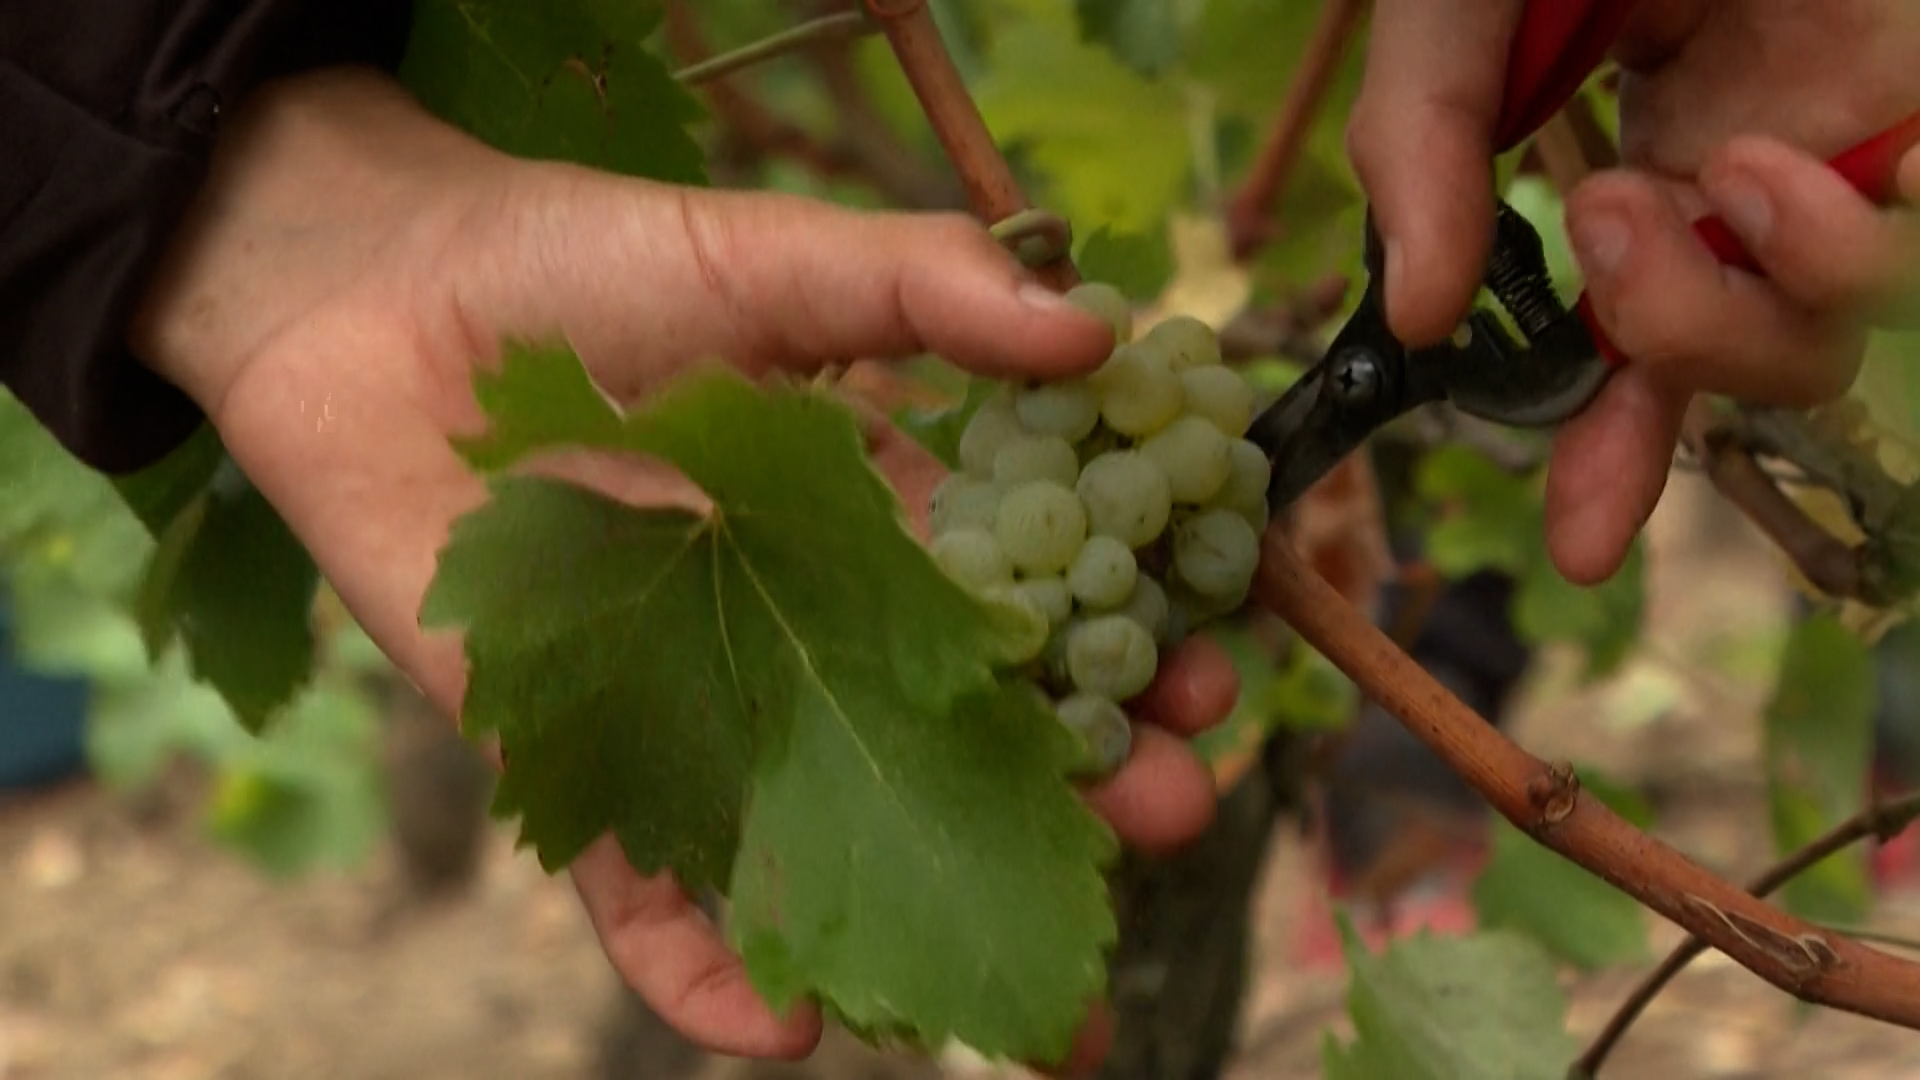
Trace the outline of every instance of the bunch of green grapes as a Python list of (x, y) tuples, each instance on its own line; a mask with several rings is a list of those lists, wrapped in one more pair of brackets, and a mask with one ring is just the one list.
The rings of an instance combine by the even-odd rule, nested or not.
[(1245, 436), (1254, 416), (1255, 392), (1236, 370), (1223, 365), (1216, 333), (1202, 320), (1176, 315), (1134, 339), (1130, 306), (1112, 286), (1089, 282), (1070, 291), (1067, 299), (1113, 324), (1117, 346), (1101, 368), (1083, 379), (1020, 386), (1001, 384), (970, 419), (959, 441), (960, 468), (937, 489), (931, 501), (931, 554), (949, 576), (974, 593), (1010, 604), (1047, 629), (1026, 665), (1064, 724), (1087, 746), (1086, 770), (1105, 773), (1117, 767), (1131, 751), (1131, 730), (1121, 705), (1146, 689), (1156, 674), (1160, 646), (1177, 642), (1196, 626), (1241, 607), (1250, 590), (1268, 514), (1269, 461)]

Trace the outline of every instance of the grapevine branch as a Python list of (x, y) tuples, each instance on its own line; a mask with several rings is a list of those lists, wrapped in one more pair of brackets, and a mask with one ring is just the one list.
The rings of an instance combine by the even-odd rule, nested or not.
[(829, 43), (844, 41), (876, 32), (877, 28), (860, 10), (822, 16), (742, 47), (687, 66), (675, 73), (675, 78), (685, 85), (698, 86), (770, 59)]
[(1829, 596), (1858, 599), (1864, 591), (1859, 554), (1822, 526), (1782, 492), (1731, 427), (1721, 421), (1708, 401), (1698, 398), (1688, 409), (1682, 425), (1682, 442), (1700, 462), (1710, 482), (1792, 561), (1809, 583)]
[[(1542, 762), (1511, 741), (1442, 686), (1301, 559), (1283, 529), (1267, 531), (1253, 593), (1487, 798), (1502, 815), (1543, 844), (1591, 871), (1797, 998), (1920, 1029), (1920, 964), (1906, 962), (1794, 918), (1719, 878), (1642, 832), (1581, 790), (1570, 766)], [(922, 0), (864, 0), (868, 11), (880, 24), (979, 215), (994, 224), (1030, 208), (994, 143)], [(1064, 257), (1050, 266), (1056, 286), (1078, 276)]]
[[(941, 209), (963, 209), (966, 199), (951, 171), (926, 160), (915, 147), (900, 139), (885, 115), (879, 110), (854, 64), (851, 40), (840, 40), (809, 51), (805, 56), (817, 71), (839, 121), (842, 141), (878, 183), (889, 188), (921, 193), (919, 200), (905, 205)], [(879, 31), (870, 18), (866, 23)]]
[[(1911, 575), (1900, 565), (1905, 556), (1898, 544), (1885, 543), (1886, 534), (1903, 529), (1909, 488), (1890, 476), (1869, 445), (1863, 447), (1821, 415), (1744, 405), (1723, 412), (1697, 402), (1684, 418), (1683, 440), (1721, 494), (1735, 504), (1795, 565), (1807, 582), (1827, 595), (1880, 607), (1895, 607), (1912, 593)], [(1857, 544), (1837, 536), (1782, 491), (1781, 482), (1760, 464), (1762, 456), (1793, 466), (1800, 481), (1839, 495), (1866, 540)], [(1843, 415), (1838, 418), (1842, 428), (1852, 422)]]
[[(870, 107), (858, 111), (836, 93), (836, 114), (842, 124), (838, 138), (828, 141), (783, 118), (734, 82), (714, 77), (700, 86), (726, 136), (754, 159), (771, 156), (789, 159), (821, 177), (857, 179), (868, 183), (893, 204), (911, 208), (948, 209), (958, 205), (961, 196), (950, 178), (924, 166), (912, 152), (886, 138), (883, 119)], [(711, 52), (686, 2), (672, 2), (666, 7), (666, 30), (671, 47), (687, 71), (703, 66)], [(805, 53), (826, 67), (828, 57), (846, 48), (849, 37), (817, 39)], [(879, 29), (862, 15), (861, 20), (872, 33)]]
[(1284, 534), (1270, 530), (1264, 542), (1254, 594), (1480, 792), (1505, 818), (1543, 844), (1603, 878), (1781, 989), (1802, 999), (1912, 1028), (1920, 1028), (1920, 965), (1889, 956), (1793, 917), (1718, 878), (1672, 848), (1648, 836), (1580, 789), (1570, 766), (1536, 759), (1468, 708), (1299, 560)]
[(1309, 40), (1300, 66), (1249, 175), (1231, 198), (1225, 215), (1233, 257), (1243, 260), (1270, 240), (1275, 227), (1270, 215), (1300, 157), (1308, 135), (1336, 71), (1357, 30), (1364, 5), (1360, 0), (1328, 0)]
[[(729, 132), (761, 155), (787, 155), (822, 176), (841, 175), (853, 165), (848, 156), (824, 144), (805, 131), (785, 121), (743, 91), (721, 81), (704, 87), (715, 115)], [(704, 37), (685, 3), (673, 2), (666, 9), (666, 31), (673, 50), (697, 66), (699, 58), (707, 53)]]
[[(1886, 842), (1920, 817), (1920, 793), (1911, 793), (1893, 801), (1870, 806), (1759, 875), (1748, 886), (1753, 897), (1765, 897), (1830, 856), (1871, 836)], [(1708, 947), (1698, 936), (1690, 936), (1664, 959), (1627, 998), (1578, 1061), (1575, 1075), (1595, 1077), (1610, 1052), (1645, 1008), (1675, 976)], [(1859, 940), (1874, 940), (1878, 935), (1836, 931)]]
[[(949, 160), (954, 163), (974, 212), (991, 226), (1031, 208), (1011, 168), (999, 150), (941, 36), (924, 0), (864, 0), (866, 12), (879, 23)], [(1039, 277), (1047, 285), (1063, 292), (1079, 282), (1069, 254), (1036, 269)]]

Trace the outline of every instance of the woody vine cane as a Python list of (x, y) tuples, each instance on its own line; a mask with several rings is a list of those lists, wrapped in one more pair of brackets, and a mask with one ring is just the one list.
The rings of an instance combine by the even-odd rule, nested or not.
[[(1775, 986), (1801, 999), (1920, 1030), (1920, 967), (1795, 918), (1711, 874), (1679, 852), (1641, 832), (1581, 789), (1569, 766), (1544, 762), (1518, 746), (1453, 696), (1299, 559), (1282, 529), (1274, 528), (1264, 538), (1254, 595), (1396, 717), (1517, 827), (1706, 941)], [(929, 12), (920, 0), (865, 0), (867, 12), (880, 26), (964, 187), (976, 217), (996, 224), (1031, 208), (974, 104)], [(1070, 259), (1063, 255), (1036, 270), (1046, 284), (1062, 290), (1078, 280)], [(1527, 10), (1566, 9), (1576, 5), (1535, 5)]]

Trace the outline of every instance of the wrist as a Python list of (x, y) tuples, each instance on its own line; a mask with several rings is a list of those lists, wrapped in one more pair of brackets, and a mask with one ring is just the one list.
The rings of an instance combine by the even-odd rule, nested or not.
[(228, 114), (202, 189), (169, 244), (128, 333), (130, 351), (148, 367), (186, 392), (211, 415), (250, 362), (313, 309), (363, 281), (387, 252), (421, 238), (423, 232), (449, 233), (512, 161), (431, 116), (393, 80), (372, 70), (340, 68), (264, 85)]

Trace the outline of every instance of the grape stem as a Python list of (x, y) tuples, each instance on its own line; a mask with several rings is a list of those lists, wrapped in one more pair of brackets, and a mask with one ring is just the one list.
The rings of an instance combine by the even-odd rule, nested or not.
[(809, 49), (822, 44), (843, 41), (876, 33), (879, 28), (860, 10), (825, 15), (795, 26), (744, 46), (687, 66), (675, 73), (675, 78), (684, 85), (699, 86), (774, 58)]
[[(1801, 999), (1920, 1030), (1920, 965), (1883, 953), (1786, 914), (1717, 877), (1672, 848), (1643, 833), (1582, 790), (1570, 766), (1542, 761), (1521, 748), (1452, 694), (1301, 560), (1283, 529), (1274, 528), (1266, 535), (1253, 595), (1283, 619), (1485, 797), (1496, 810), (1538, 842), (1577, 863), (1679, 925), (1777, 987)], [(1877, 823), (1892, 824), (1884, 809)]]
[[(1759, 875), (1747, 887), (1754, 897), (1765, 897), (1828, 857), (1870, 836), (1886, 842), (1920, 817), (1920, 791), (1870, 806)], [(1695, 958), (1707, 949), (1707, 943), (1692, 935), (1673, 950), (1630, 994), (1578, 1061), (1578, 1075), (1594, 1078), (1613, 1048), (1654, 997)], [(1896, 944), (1873, 935), (1837, 928), (1833, 931), (1860, 940)]]
[[(979, 111), (924, 0), (862, 0), (868, 16), (880, 25), (934, 132), (960, 178), (974, 214), (991, 227), (1032, 208)], [(1079, 283), (1079, 275), (1069, 255), (1034, 268), (1040, 281), (1062, 293)]]

